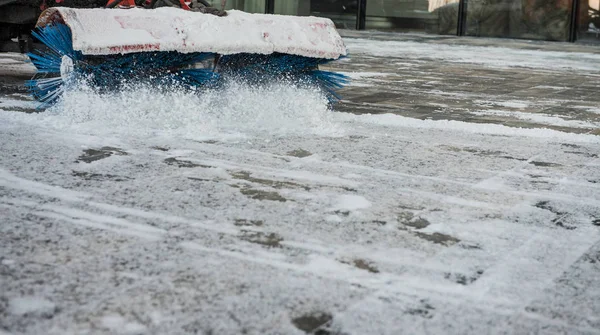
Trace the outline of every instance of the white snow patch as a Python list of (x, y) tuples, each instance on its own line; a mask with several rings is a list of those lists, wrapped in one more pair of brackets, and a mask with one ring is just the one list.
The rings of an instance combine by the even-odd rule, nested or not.
[(447, 225), (442, 223), (433, 223), (424, 228), (420, 229), (419, 228), (419, 232), (428, 233), (428, 234), (439, 233), (453, 236), (454, 235), (454, 231)]
[(347, 76), (354, 80), (358, 79), (376, 77), (384, 77), (390, 75), (389, 73), (375, 72), (342, 72), (338, 71), (337, 73), (339, 73)]
[(355, 195), (342, 195), (338, 197), (337, 205), (335, 205), (335, 209), (348, 210), (352, 210), (365, 209), (371, 207), (372, 203), (363, 196)]
[(110, 330), (119, 334), (141, 334), (146, 333), (147, 329), (144, 325), (134, 322), (130, 322), (122, 316), (115, 314), (111, 314), (102, 317), (100, 321), (102, 327)]
[(56, 305), (52, 302), (46, 299), (41, 297), (31, 296), (24, 296), (10, 299), (8, 303), (8, 311), (10, 314), (19, 316), (27, 314), (33, 314), (38, 315), (51, 314), (56, 310)]
[(595, 128), (600, 127), (600, 123), (594, 122), (588, 122), (577, 120), (566, 120), (559, 116), (540, 113), (515, 112), (511, 111), (495, 110), (483, 110), (481, 111), (474, 111), (469, 113), (476, 115), (490, 115), (510, 117), (516, 118), (521, 120), (525, 120), (547, 125), (580, 128)]
[(14, 262), (16, 261), (9, 259), (3, 259), (1, 263), (3, 265), (10, 266), (16, 263)]
[(520, 109), (529, 107), (531, 102), (518, 100), (500, 101), (499, 101), (476, 100), (475, 103), (482, 105), (492, 105), (504, 107)]
[(389, 73), (373, 72), (344, 72), (336, 71), (339, 73), (347, 76), (351, 79), (346, 86), (361, 87), (369, 87), (374, 86), (370, 82), (371, 80), (365, 78), (369, 78), (384, 77), (392, 74)]
[(332, 215), (328, 215), (325, 217), (325, 221), (327, 222), (336, 223), (342, 222), (342, 218), (337, 215), (333, 214)]
[(450, 107), (446, 104), (433, 102), (429, 102), (426, 104), (433, 106), (444, 108)]
[(483, 134), (527, 137), (538, 138), (550, 138), (563, 141), (593, 143), (600, 143), (600, 137), (592, 135), (568, 133), (549, 129), (532, 129), (508, 127), (503, 125), (493, 124), (477, 124), (460, 121), (448, 120), (420, 120), (393, 114), (387, 114), (373, 115), (369, 114), (361, 115), (354, 115), (346, 113), (340, 114), (339, 118), (343, 120), (361, 122), (387, 126), (427, 129), (449, 130)]
[(341, 279), (357, 279), (361, 277), (368, 277), (370, 276), (368, 272), (351, 267), (350, 265), (344, 264), (333, 259), (314, 254), (309, 257), (310, 261), (305, 266), (306, 270), (312, 273), (317, 273), (330, 278)]
[(585, 111), (596, 114), (600, 114), (600, 109), (599, 107), (587, 106), (571, 106), (574, 108), (587, 110)]
[(539, 85), (534, 87), (535, 88), (548, 89), (557, 90), (562, 90), (567, 89), (567, 87), (561, 86), (556, 86), (542, 85)]

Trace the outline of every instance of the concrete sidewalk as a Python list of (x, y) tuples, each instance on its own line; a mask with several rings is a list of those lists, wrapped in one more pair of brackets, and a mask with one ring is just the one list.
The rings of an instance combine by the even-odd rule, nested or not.
[[(30, 73), (0, 77), (8, 86), (0, 95), (0, 334), (175, 334), (276, 335), (565, 334), (600, 335), (600, 211), (599, 60), (597, 48), (552, 43), (355, 32), (344, 32), (352, 56), (329, 66), (354, 79), (341, 93), (343, 101), (330, 110), (322, 93), (289, 85), (260, 87), (236, 85), (202, 95), (151, 89), (105, 93), (73, 88), (54, 109), (35, 114), (35, 102), (19, 91)], [(18, 56), (3, 55), (9, 64), (19, 64)]]

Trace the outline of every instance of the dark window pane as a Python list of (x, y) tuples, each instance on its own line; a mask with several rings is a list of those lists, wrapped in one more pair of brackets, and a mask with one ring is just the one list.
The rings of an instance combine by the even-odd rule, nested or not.
[(577, 40), (591, 41), (600, 43), (600, 0), (579, 0), (579, 19), (577, 25)]
[(459, 0), (367, 0), (367, 11), (366, 28), (371, 29), (390, 30), (409, 31), (426, 32), (438, 34), (456, 34), (457, 21), (458, 15), (458, 4)]
[(274, 0), (274, 14), (307, 16), (311, 14), (311, 5), (310, 1), (302, 0)]
[(206, 0), (213, 7), (221, 9), (223, 5), (225, 5), (224, 9), (228, 10), (233, 9), (244, 11), (252, 13), (265, 13), (265, 0), (225, 0), (227, 1), (219, 0)]
[(313, 12), (328, 13), (340, 14), (341, 13), (350, 14), (354, 15), (357, 11), (357, 7), (358, 1), (356, 0), (311, 0), (311, 9)]
[(467, 6), (466, 34), (471, 36), (504, 37), (549, 40), (564, 41), (568, 39), (569, 24), (572, 0), (469, 0)]
[(350, 29), (354, 29), (356, 25), (357, 0), (274, 0), (274, 14), (307, 16), (310, 15), (329, 18), (334, 22), (337, 28)]
[[(355, 29), (356, 25), (356, 18), (358, 6), (358, 0), (301, 0), (301, 1), (310, 3), (310, 15), (325, 17), (332, 19), (336, 26), (336, 27), (344, 29)], [(287, 0), (279, 0), (282, 1), (289, 1)]]

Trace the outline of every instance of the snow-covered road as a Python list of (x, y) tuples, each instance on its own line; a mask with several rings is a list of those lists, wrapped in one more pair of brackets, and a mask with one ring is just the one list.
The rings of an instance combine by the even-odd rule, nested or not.
[[(538, 128), (514, 128), (503, 125), (412, 118), (398, 115), (358, 115), (328, 110), (325, 99), (316, 92), (285, 86), (249, 88), (233, 84), (225, 92), (213, 92), (201, 98), (176, 92), (154, 92), (141, 88), (114, 96), (98, 95), (84, 88), (69, 93), (61, 104), (42, 114), (23, 113), (36, 105), (19, 93), (0, 97), (0, 334), (471, 334), (600, 334), (600, 136)], [(361, 39), (347, 41), (355, 59), (374, 57)], [(369, 86), (376, 74), (356, 75), (353, 87)], [(531, 64), (542, 64), (545, 52), (528, 52)], [(384, 50), (387, 43), (371, 41), (372, 50)], [(572, 71), (578, 61), (574, 66), (554, 67), (555, 72)], [(581, 120), (587, 129), (597, 127), (596, 121)], [(523, 104), (539, 103), (523, 98)]]

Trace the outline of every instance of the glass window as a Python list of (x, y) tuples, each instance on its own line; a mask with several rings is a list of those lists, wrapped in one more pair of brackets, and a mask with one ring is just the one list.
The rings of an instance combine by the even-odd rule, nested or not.
[(427, 32), (438, 34), (456, 34), (458, 16), (459, 0), (368, 0), (366, 14), (366, 28), (371, 29)]
[[(357, 12), (358, 8), (357, 6), (358, 0), (300, 0), (300, 2), (310, 3), (308, 8), (310, 15), (330, 18), (335, 23), (336, 27), (343, 29), (355, 29), (356, 27)], [(290, 0), (278, 0), (278, 2), (286, 2)]]
[(471, 36), (502, 37), (566, 41), (568, 36), (572, 0), (468, 0), (467, 5), (466, 34)]
[(251, 13), (265, 13), (265, 0), (206, 0), (213, 7), (221, 9), (224, 7), (225, 10), (235, 9)]
[(311, 15), (311, 2), (304, 0), (274, 0), (274, 14), (291, 15), (295, 15), (306, 16)]
[(293, 15), (308, 16), (310, 15), (329, 18), (334, 22), (337, 28), (346, 29), (355, 29), (356, 24), (357, 0), (274, 0), (274, 14)]
[(577, 40), (591, 41), (600, 43), (600, 0), (579, 0), (579, 13), (577, 27)]

